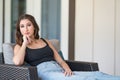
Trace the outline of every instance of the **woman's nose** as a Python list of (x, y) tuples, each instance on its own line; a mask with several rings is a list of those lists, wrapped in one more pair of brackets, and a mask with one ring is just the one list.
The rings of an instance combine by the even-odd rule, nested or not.
[(26, 31), (28, 31), (28, 27), (26, 25), (25, 30)]

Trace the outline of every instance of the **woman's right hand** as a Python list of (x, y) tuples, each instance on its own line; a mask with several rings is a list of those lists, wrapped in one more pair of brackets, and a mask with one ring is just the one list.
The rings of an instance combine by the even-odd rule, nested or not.
[(30, 40), (29, 36), (25, 36), (24, 34), (23, 39), (23, 43), (27, 45), (30, 43), (31, 43), (31, 38)]

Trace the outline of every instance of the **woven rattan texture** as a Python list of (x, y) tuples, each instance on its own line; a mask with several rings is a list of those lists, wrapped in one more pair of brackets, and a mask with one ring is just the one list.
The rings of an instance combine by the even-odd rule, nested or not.
[(0, 74), (0, 80), (31, 80), (29, 78), (30, 74), (29, 76), (29, 70), (26, 68), (22, 68), (21, 70), (21, 67), (16, 67), (16, 68), (12, 66), (8, 68), (7, 65), (0, 65), (0, 72), (3, 74)]

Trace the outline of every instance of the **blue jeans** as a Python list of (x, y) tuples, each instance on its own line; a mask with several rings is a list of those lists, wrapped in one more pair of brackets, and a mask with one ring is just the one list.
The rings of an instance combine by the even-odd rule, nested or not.
[(71, 76), (65, 76), (63, 72), (64, 72), (63, 68), (61, 68), (61, 66), (55, 61), (47, 61), (49, 62), (44, 62), (38, 65), (37, 64), (37, 68), (38, 76), (43, 80), (120, 80), (120, 77), (110, 75), (97, 71), (90, 72), (89, 70), (89, 72), (85, 71), (73, 71), (73, 75)]

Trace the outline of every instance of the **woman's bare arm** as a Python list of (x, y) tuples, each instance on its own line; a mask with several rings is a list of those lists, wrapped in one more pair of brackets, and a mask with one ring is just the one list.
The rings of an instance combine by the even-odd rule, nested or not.
[(25, 53), (26, 47), (29, 42), (28, 41), (27, 37), (25, 36), (23, 36), (23, 41), (22, 46), (18, 45), (19, 44), (15, 45), (14, 50), (14, 52), (13, 61), (15, 65), (22, 65), (24, 63)]
[(51, 43), (47, 40), (47, 41), (49, 45), (53, 51), (54, 53), (54, 57), (57, 62), (62, 66), (65, 71), (64, 74), (65, 72), (65, 77), (67, 75), (71, 76), (73, 74), (71, 70), (67, 64), (60, 56)]
[(14, 48), (14, 54), (13, 61), (15, 65), (22, 65), (24, 62), (25, 53), (26, 45), (24, 44), (21, 45), (23, 46), (16, 45)]

